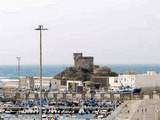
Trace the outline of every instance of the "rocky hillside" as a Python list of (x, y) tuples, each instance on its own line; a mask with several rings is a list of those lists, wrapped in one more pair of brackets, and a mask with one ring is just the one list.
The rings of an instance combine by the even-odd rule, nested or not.
[(55, 76), (56, 79), (65, 80), (79, 80), (86, 81), (90, 80), (92, 75), (97, 76), (117, 76), (118, 74), (114, 72), (113, 73), (109, 67), (101, 67), (96, 65), (94, 68), (94, 70), (95, 71), (91, 72), (85, 69), (77, 69), (74, 67), (70, 67), (66, 68), (63, 72), (60, 73)]

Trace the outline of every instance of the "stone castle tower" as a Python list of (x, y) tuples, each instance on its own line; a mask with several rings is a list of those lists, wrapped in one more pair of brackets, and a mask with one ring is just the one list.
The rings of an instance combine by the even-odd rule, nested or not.
[(83, 56), (83, 54), (81, 53), (73, 53), (74, 59), (74, 66), (78, 69), (85, 69), (91, 72), (93, 71), (94, 63), (94, 58), (90, 56)]

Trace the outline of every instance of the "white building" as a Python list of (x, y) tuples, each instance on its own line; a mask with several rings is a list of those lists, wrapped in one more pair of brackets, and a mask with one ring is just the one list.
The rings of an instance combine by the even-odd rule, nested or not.
[(160, 87), (160, 73), (157, 73), (153, 71), (148, 71), (147, 73), (143, 74), (137, 74), (135, 79), (136, 79), (135, 85), (136, 87), (149, 88)]
[(110, 89), (115, 89), (121, 87), (127, 87), (125, 86), (135, 87), (135, 81), (136, 75), (134, 74), (122, 74), (124, 75), (119, 75), (116, 77), (109, 77), (109, 81)]
[(1, 90), (1, 96), (3, 93), (4, 96), (11, 97), (15, 96), (15, 94), (18, 88), (18, 82), (20, 82), (16, 79), (4, 79), (2, 80), (1, 78), (1, 88), (2, 92)]
[(83, 85), (82, 81), (78, 81), (68, 80), (67, 83), (67, 90), (74, 91), (76, 91), (77, 86), (83, 86)]
[[(40, 78), (38, 77), (23, 77), (25, 78), (21, 78), (19, 84), (19, 88), (24, 89), (39, 89), (40, 87)], [(50, 89), (48, 88), (53, 89), (58, 89), (60, 87), (61, 83), (60, 82), (62, 81), (55, 79), (54, 79), (51, 77), (42, 77), (42, 89)]]
[(110, 89), (115, 89), (123, 86), (126, 87), (126, 86), (135, 87), (147, 88), (160, 87), (160, 73), (157, 73), (153, 71), (147, 71), (146, 73), (142, 74), (128, 74), (118, 75), (118, 77), (109, 77), (109, 81)]

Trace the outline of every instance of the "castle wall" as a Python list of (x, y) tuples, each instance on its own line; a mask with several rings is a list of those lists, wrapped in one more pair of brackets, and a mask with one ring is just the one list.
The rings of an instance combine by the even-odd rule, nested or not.
[(83, 54), (81, 53), (75, 53), (73, 54), (74, 58), (74, 66), (77, 67), (79, 59), (82, 58)]
[(78, 69), (86, 69), (90, 71), (94, 71), (93, 70), (94, 63), (93, 62), (94, 58), (92, 57), (83, 57), (83, 54), (81, 53), (74, 53), (74, 66)]
[(82, 69), (86, 69), (92, 71), (93, 71), (93, 57), (89, 57), (85, 58), (83, 57), (79, 59), (78, 60), (76, 66), (77, 68)]

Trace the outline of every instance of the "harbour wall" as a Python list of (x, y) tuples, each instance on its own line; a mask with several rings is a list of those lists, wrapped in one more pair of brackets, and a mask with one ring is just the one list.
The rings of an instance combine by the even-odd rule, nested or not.
[[(118, 93), (117, 94), (109, 93), (99, 93), (92, 95), (94, 94), (88, 94), (90, 93), (86, 94), (82, 93), (83, 94), (73, 93), (56, 93), (50, 92), (48, 93), (43, 93), (42, 96), (43, 98), (54, 99), (55, 101), (62, 100), (85, 100), (93, 98), (97, 100), (135, 100), (152, 99), (160, 99), (160, 92), (158, 93), (151, 92), (147, 93), (141, 93), (137, 94), (129, 93), (120, 93), (122, 94)], [(19, 97), (15, 98), (18, 99), (39, 99), (40, 95), (40, 93), (36, 93), (24, 94), (24, 93), (22, 94), (20, 93)]]

